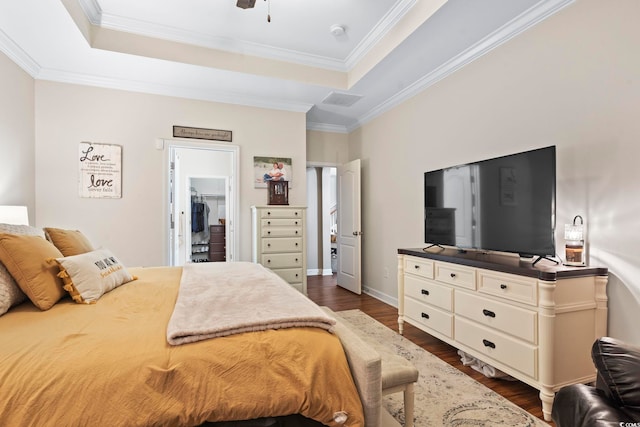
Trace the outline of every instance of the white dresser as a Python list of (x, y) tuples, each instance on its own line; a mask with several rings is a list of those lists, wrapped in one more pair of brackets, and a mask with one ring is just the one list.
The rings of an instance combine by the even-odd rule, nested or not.
[(252, 261), (263, 265), (273, 271), (301, 292), (307, 294), (307, 282), (306, 271), (307, 267), (305, 230), (306, 224), (306, 207), (300, 206), (252, 206)]
[(604, 268), (553, 266), (550, 261), (541, 260), (536, 267), (518, 257), (472, 252), (461, 254), (454, 250), (434, 248), (432, 253), (419, 249), (398, 249), (398, 280), (399, 332), (403, 333), (403, 323), (407, 322), (532, 386), (539, 390), (545, 420), (550, 420), (552, 402), (556, 391), (568, 384), (593, 382), (596, 372), (591, 359), (591, 347), (596, 338), (607, 334), (607, 301), (606, 290), (608, 270)]

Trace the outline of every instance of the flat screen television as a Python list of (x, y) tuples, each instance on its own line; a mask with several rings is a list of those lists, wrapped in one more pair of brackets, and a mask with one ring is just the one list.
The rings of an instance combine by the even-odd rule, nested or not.
[(555, 146), (543, 148), (426, 172), (424, 176), (424, 220), (425, 244), (490, 251), (518, 253), (521, 257), (554, 257), (556, 253), (554, 236), (555, 232), (556, 156)]

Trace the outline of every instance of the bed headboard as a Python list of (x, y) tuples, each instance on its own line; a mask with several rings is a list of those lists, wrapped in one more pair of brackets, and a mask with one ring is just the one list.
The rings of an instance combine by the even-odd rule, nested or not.
[(0, 223), (22, 225), (29, 225), (28, 210), (26, 206), (18, 206), (0, 205)]

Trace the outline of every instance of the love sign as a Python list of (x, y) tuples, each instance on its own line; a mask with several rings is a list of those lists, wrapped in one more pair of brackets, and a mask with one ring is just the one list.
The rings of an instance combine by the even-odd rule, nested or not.
[(86, 142), (81, 142), (79, 146), (78, 158), (79, 160), (79, 193), (80, 197), (93, 198), (121, 198), (122, 147), (120, 145), (108, 144), (102, 144)]

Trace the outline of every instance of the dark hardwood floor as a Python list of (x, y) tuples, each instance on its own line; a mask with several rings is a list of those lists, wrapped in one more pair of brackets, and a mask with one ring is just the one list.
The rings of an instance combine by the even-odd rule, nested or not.
[[(456, 348), (412, 326), (405, 323), (404, 336), (413, 342), (506, 398), (538, 418), (543, 419), (541, 405), (538, 395), (539, 391), (520, 381), (508, 381), (488, 378), (473, 369), (462, 364)], [(335, 311), (354, 309), (359, 309), (395, 331), (398, 332), (397, 315), (397, 309), (377, 299), (365, 294), (357, 295), (336, 285), (336, 280), (335, 276), (308, 276), (308, 296), (319, 305), (328, 307)]]

